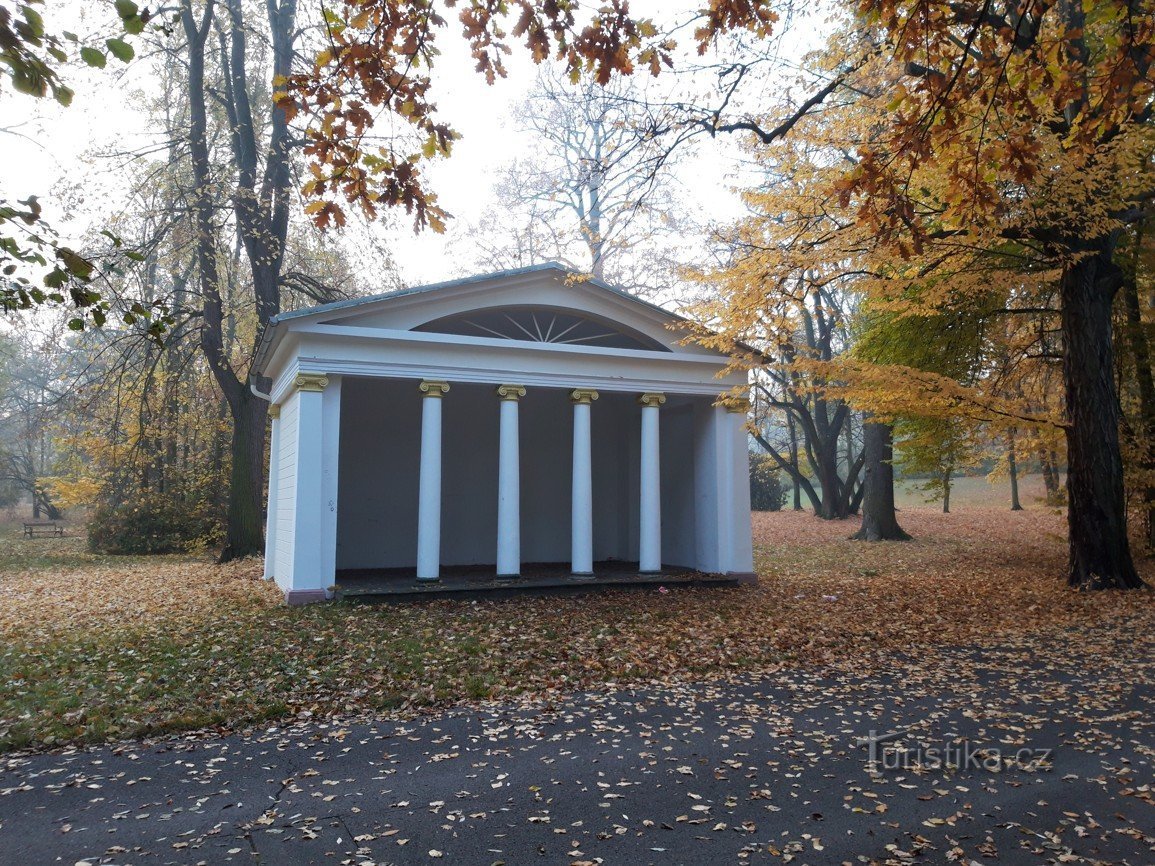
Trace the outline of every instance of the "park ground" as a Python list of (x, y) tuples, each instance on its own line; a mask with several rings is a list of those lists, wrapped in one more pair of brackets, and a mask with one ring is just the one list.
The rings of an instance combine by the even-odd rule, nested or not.
[[(890, 667), (896, 654), (917, 654), (938, 646), (994, 645), (1003, 641), (1062, 636), (1077, 646), (1080, 632), (1091, 628), (1126, 634), (1155, 633), (1152, 594), (1074, 593), (1064, 586), (1064, 519), (1058, 511), (1040, 505), (1029, 484), (1022, 513), (959, 496), (950, 515), (929, 504), (905, 507), (900, 514), (912, 542), (871, 544), (847, 540), (857, 521), (826, 522), (803, 513), (754, 514), (757, 586), (635, 589), (499, 598), (448, 599), (395, 604), (284, 606), (278, 588), (260, 579), (260, 561), (217, 566), (206, 557), (130, 558), (90, 555), (81, 538), (23, 540), (13, 528), (0, 541), (0, 682), (0, 751), (39, 749), (197, 730), (220, 731), (291, 718), (405, 715), (458, 705), (509, 704), (547, 706), (577, 691), (695, 682), (797, 669), (859, 672)], [(1139, 569), (1155, 584), (1155, 560), (1144, 558)]]
[[(1025, 491), (1026, 511), (1014, 512), (976, 487), (944, 515), (937, 506), (907, 502), (900, 515), (914, 542), (869, 544), (847, 540), (856, 522), (826, 522), (795, 512), (754, 515), (759, 585), (600, 591), (514, 597), (287, 608), (256, 562), (217, 566), (206, 557), (133, 559), (89, 554), (80, 538), (24, 540), (12, 529), (0, 541), (0, 680), (0, 860), (96, 864), (181, 863), (420, 863), (715, 864), (1083, 863), (1134, 866), (1155, 862), (1155, 609), (1151, 593), (1075, 593), (1065, 588), (1063, 516)], [(871, 768), (859, 739), (873, 732), (899, 732), (905, 749), (956, 747), (953, 765), (928, 760)], [(958, 767), (960, 743), (981, 757)], [(1139, 569), (1155, 583), (1155, 560), (1143, 558)]]

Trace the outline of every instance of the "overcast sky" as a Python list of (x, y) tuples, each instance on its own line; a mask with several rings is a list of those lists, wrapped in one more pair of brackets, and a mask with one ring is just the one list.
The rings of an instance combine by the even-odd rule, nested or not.
[[(33, 100), (8, 94), (0, 99), (6, 132), (0, 133), (0, 195), (12, 199), (38, 193), (48, 216), (66, 237), (74, 237), (118, 210), (122, 203), (127, 156), (118, 156), (158, 141), (157, 131), (149, 127), (147, 115), (135, 107), (150, 88), (147, 60), (140, 60), (126, 67), (111, 59), (106, 70), (96, 71), (70, 64), (64, 76), (77, 93), (73, 106), (65, 110), (49, 100)], [(435, 73), (436, 100), (444, 116), (463, 134), (451, 157), (427, 169), (443, 206), (462, 223), (474, 221), (495, 202), (493, 187), (500, 169), (533, 144), (518, 132), (513, 114), (533, 83), (535, 68), (524, 51), (516, 51), (507, 61), (511, 75), (491, 86), (472, 69), (472, 63), (451, 25)], [(686, 204), (700, 221), (733, 219), (741, 210), (730, 188), (736, 181), (736, 141), (720, 141), (680, 164), (676, 177)], [(461, 263), (453, 261), (453, 240), (427, 233), (415, 237), (402, 215), (391, 215), (370, 231), (390, 249), (405, 282), (415, 285), (461, 274)], [(50, 4), (45, 14), (50, 27), (91, 34), (98, 23), (89, 19), (91, 4), (76, 0), (70, 3)], [(635, 1), (632, 8), (657, 19), (684, 18), (694, 2)], [(816, 26), (795, 27), (790, 50), (797, 53), (818, 41)]]

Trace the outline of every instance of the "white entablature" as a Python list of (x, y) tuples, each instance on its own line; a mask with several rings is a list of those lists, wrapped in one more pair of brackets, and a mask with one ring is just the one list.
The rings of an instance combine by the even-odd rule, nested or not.
[(305, 309), (276, 317), (265, 333), (253, 369), (270, 380), (274, 420), (266, 569), (295, 601), (321, 597), (342, 573), (414, 570), (417, 579), (436, 579), (442, 566), (493, 565), (499, 575), (515, 575), (522, 562), (570, 562), (576, 575), (596, 572), (598, 561), (637, 561), (641, 572), (659, 571), (666, 565), (746, 576), (751, 569), (744, 417), (715, 404), (720, 396), (744, 385), (743, 373), (726, 373), (728, 358), (686, 340), (679, 316), (553, 263)]

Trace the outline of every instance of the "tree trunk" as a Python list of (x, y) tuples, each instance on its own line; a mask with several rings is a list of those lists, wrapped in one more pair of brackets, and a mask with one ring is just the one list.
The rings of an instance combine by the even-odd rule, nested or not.
[(814, 446), (816, 458), (818, 479), (821, 491), (821, 504), (815, 514), (822, 519), (846, 519), (849, 515), (849, 498), (846, 481), (841, 477), (839, 470), (839, 450), (840, 438), (836, 429), (833, 436), (822, 437)]
[(1145, 586), (1134, 566), (1128, 541), (1124, 481), (1119, 439), (1119, 408), (1114, 376), (1111, 315), (1113, 297), (1121, 282), (1121, 271), (1112, 260), (1114, 239), (1108, 236), (1088, 246), (1082, 258), (1065, 268), (1060, 281), (1061, 321), (1065, 344), (1063, 367), (1066, 397), (1067, 480), (1069, 539), (1069, 585), (1082, 589), (1135, 588)]
[(230, 493), (228, 507), (226, 543), (221, 555), (222, 562), (263, 553), (262, 493), (267, 403), (244, 390), (238, 410), (234, 412), (231, 454)]
[[(1152, 372), (1150, 347), (1146, 338), (1138, 289), (1136, 272), (1139, 266), (1138, 261), (1143, 235), (1140, 230), (1135, 241), (1135, 259), (1131, 272), (1125, 276), (1121, 289), (1125, 310), (1128, 339), (1135, 368), (1139, 417), (1137, 425), (1139, 433), (1140, 467), (1148, 479), (1155, 479), (1155, 379)], [(1144, 506), (1145, 536), (1148, 547), (1155, 550), (1155, 481), (1148, 481), (1144, 489)]]
[(63, 515), (59, 508), (50, 500), (47, 493), (43, 488), (37, 487), (33, 493), (34, 518), (38, 518), (43, 514), (48, 520), (59, 520), (63, 519)]
[(873, 541), (892, 540), (909, 540), (910, 536), (898, 524), (895, 506), (893, 460), (893, 433), (891, 425), (872, 421), (864, 420), (862, 431), (865, 466), (862, 499), (862, 524), (858, 532), (850, 537), (855, 540)]
[[(797, 475), (799, 471), (799, 455), (797, 433), (793, 417), (791, 413), (786, 413), (790, 445), (790, 461)], [(792, 479), (793, 497), (793, 511), (802, 511), (801, 494), (800, 485)]]
[(1008, 451), (1007, 455), (1011, 488), (1011, 510), (1016, 511), (1023, 510), (1020, 500), (1015, 441), (1015, 431), (1013, 428), (1008, 435)]
[(1056, 455), (1046, 449), (1042, 449), (1039, 454), (1045, 489), (1045, 498), (1046, 504), (1053, 506), (1060, 503), (1059, 490), (1060, 492)]
[(951, 470), (948, 466), (943, 473), (943, 513), (950, 513), (951, 476)]
[[(180, 16), (187, 41), (189, 116), (188, 140), (195, 184), (191, 195), (197, 228), (197, 256), (202, 301), (200, 348), (227, 402), (233, 424), (226, 543), (220, 561), (261, 554), (263, 548), (262, 489), (267, 404), (249, 392), (244, 371), (233, 367), (230, 354), (230, 335), (224, 329), (225, 306), (221, 294), (213, 180), (211, 172), (205, 80), (205, 41), (214, 22), (214, 4), (207, 3), (197, 21), (191, 0), (181, 0)], [(262, 176), (258, 154), (259, 148), (246, 68), (246, 30), (241, 0), (226, 0), (229, 33), (220, 32), (220, 58), (230, 142), (236, 174), (233, 202), (238, 236), (244, 246), (250, 269), (258, 326), (264, 326), (279, 310), (279, 281), (287, 230), (290, 181), (288, 124), (282, 108), (270, 108), (268, 149)], [(295, 0), (270, 1), (265, 5), (273, 46), (273, 79), (284, 78), (291, 70), (296, 8)]]

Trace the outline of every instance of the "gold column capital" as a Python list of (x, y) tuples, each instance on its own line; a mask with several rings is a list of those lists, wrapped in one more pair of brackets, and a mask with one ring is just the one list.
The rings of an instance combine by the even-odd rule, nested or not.
[(642, 394), (637, 398), (637, 402), (641, 405), (647, 407), (659, 407), (666, 402), (666, 398), (665, 394), (658, 392), (647, 392)]
[(419, 390), (426, 396), (440, 398), (451, 389), (448, 382), (437, 380), (423, 380), (419, 386)]
[(588, 405), (598, 399), (599, 395), (597, 391), (593, 389), (583, 388), (579, 388), (571, 391), (569, 397), (572, 403)]
[(270, 404), (268, 411), (268, 416), (273, 419), (279, 418), (281, 413), (281, 406), (274, 404)]
[(525, 386), (514, 384), (502, 384), (496, 387), (496, 392), (501, 400), (517, 401), (520, 397), (524, 397), (527, 392)]
[(329, 382), (327, 374), (300, 373), (295, 377), (294, 384), (298, 391), (321, 392), (326, 388)]

